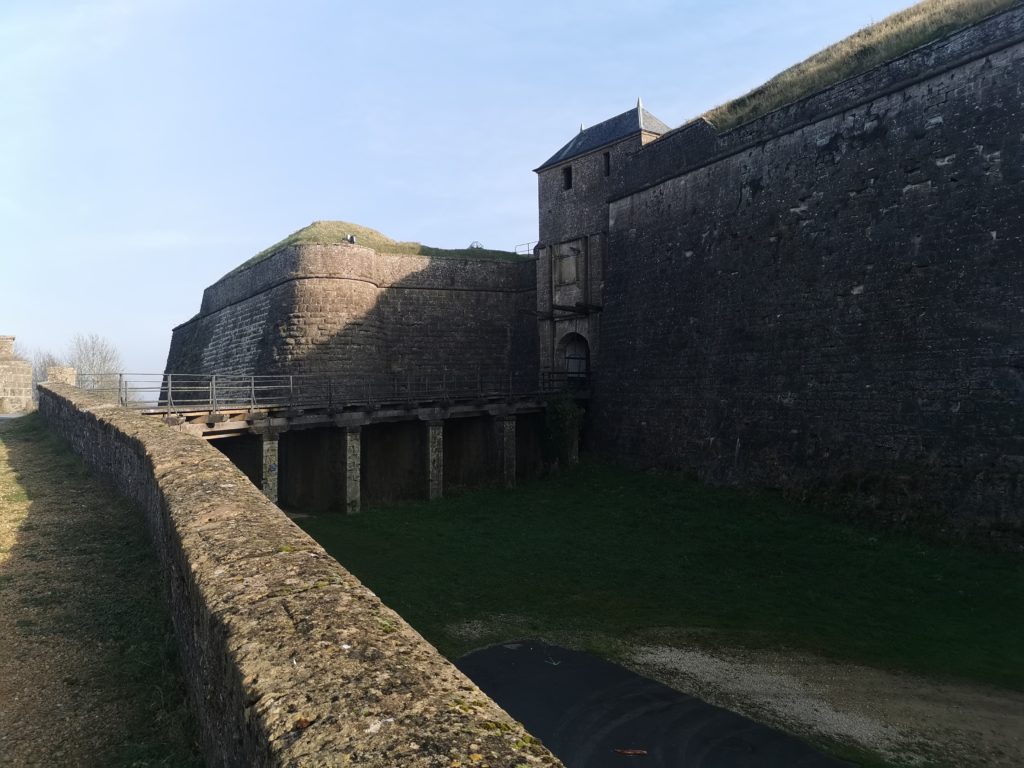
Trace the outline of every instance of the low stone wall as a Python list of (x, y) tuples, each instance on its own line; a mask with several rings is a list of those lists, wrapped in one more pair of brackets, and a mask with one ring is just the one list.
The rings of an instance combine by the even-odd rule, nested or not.
[(14, 414), (30, 411), (34, 407), (32, 395), (32, 364), (15, 356), (14, 348), (15, 336), (0, 336), (0, 414)]
[(205, 754), (211, 766), (312, 766), (352, 764), (400, 766), (559, 766), (559, 762), (404, 622), (261, 494), (229, 460), (204, 442), (63, 384), (40, 385), (40, 411), (52, 429), (70, 442), (76, 452), (143, 510), (167, 578), (171, 609), (191, 698), (200, 724)]

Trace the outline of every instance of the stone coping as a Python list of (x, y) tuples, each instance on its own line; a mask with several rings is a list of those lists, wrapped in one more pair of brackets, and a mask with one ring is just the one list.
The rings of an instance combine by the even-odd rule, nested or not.
[(386, 766), (558, 766), (562, 764), (380, 600), (262, 495), (228, 459), (206, 443), (65, 384), (40, 384), (40, 410), (52, 430), (69, 441), (75, 451), (142, 509), (162, 563), (189, 693), (200, 725), (204, 751), (210, 766), (313, 766), (355, 764)]

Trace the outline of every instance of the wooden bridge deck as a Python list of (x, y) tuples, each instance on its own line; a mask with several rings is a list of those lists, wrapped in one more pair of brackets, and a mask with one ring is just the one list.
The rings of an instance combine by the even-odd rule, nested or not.
[(122, 405), (162, 419), (171, 426), (211, 440), (245, 433), (315, 428), (324, 426), (357, 427), (375, 423), (414, 420), (432, 421), (485, 415), (505, 416), (542, 411), (550, 397), (570, 389), (576, 398), (587, 398), (586, 379), (561, 373), (546, 373), (541, 376), (415, 374), (236, 375), (232, 374), (78, 374), (78, 385), (117, 400)]

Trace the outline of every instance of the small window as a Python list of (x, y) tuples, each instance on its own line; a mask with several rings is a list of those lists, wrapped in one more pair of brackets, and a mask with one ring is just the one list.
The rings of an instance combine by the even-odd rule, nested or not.
[(603, 155), (604, 170), (604, 174), (607, 178), (610, 174), (610, 152), (604, 152)]
[(572, 188), (573, 181), (572, 174), (572, 166), (567, 166), (562, 169), (563, 183), (563, 189), (568, 190)]

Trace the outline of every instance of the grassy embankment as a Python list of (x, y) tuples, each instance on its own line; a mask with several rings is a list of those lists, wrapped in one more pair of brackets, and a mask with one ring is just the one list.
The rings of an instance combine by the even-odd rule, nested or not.
[(519, 260), (525, 258), (512, 252), (482, 248), (446, 249), (427, 246), (417, 242), (396, 241), (373, 229), (349, 222), (339, 221), (315, 221), (257, 254), (236, 268), (230, 274), (251, 266), (288, 247), (298, 245), (329, 245), (344, 243), (349, 235), (355, 236), (357, 245), (368, 247), (382, 253), (405, 255), (419, 255), (440, 258), (498, 260)]
[(0, 763), (13, 765), (200, 766), (195, 725), (187, 706), (169, 615), (162, 595), (161, 576), (141, 515), (87, 469), (65, 444), (49, 434), (37, 413), (14, 421), (0, 422), (0, 743)]
[(782, 72), (764, 84), (744, 95), (707, 112), (703, 116), (721, 130), (732, 128), (843, 80), (857, 75), (920, 46), (940, 38), (992, 14), (1018, 4), (1021, 0), (925, 0), (865, 28)]
[[(614, 658), (617, 642), (663, 641), (678, 632), (688, 642), (753, 647), (786, 647), (871, 665), (1024, 689), (1024, 564), (1019, 556), (939, 543), (849, 525), (772, 495), (710, 488), (682, 478), (592, 465), (510, 491), (497, 489), (472, 492), (435, 502), (368, 510), (360, 516), (321, 516), (298, 521), (326, 548), (451, 658), (475, 647), (527, 634), (564, 640)], [(462, 630), (469, 622), (477, 628), (470, 640)]]

